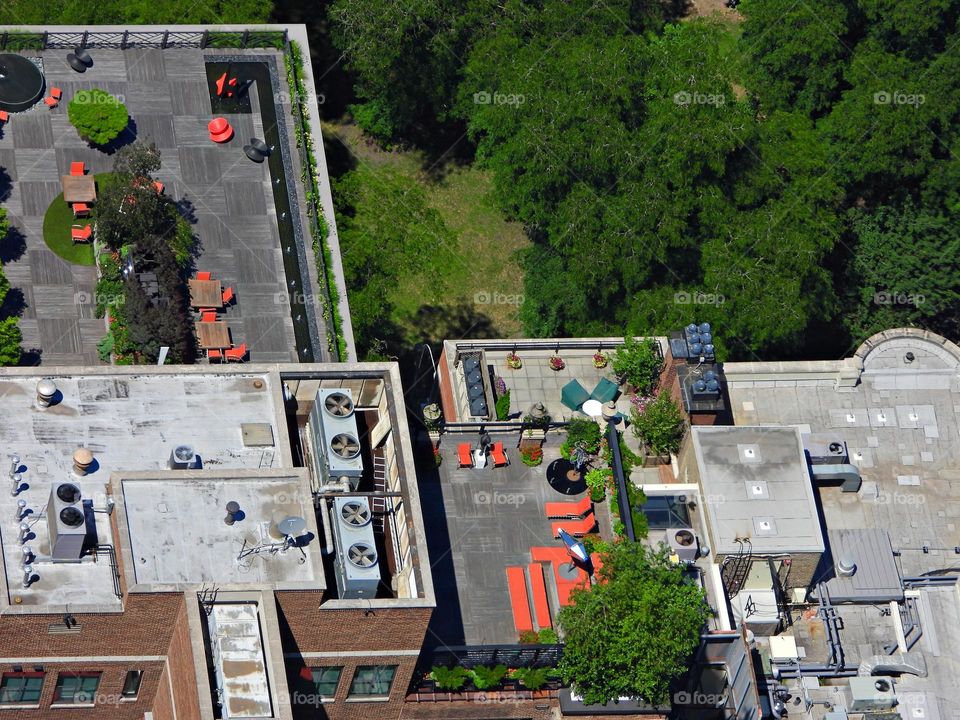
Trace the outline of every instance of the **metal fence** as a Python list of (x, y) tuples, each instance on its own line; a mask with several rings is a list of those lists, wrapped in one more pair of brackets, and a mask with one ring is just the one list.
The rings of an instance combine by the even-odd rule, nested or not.
[(29, 33), (11, 32), (0, 33), (0, 50), (41, 50), (82, 47), (91, 48), (190, 48), (237, 49), (270, 47), (280, 50), (287, 48), (287, 31), (176, 31), (158, 30), (154, 31), (80, 31)]
[(563, 646), (559, 644), (518, 644), (516, 645), (479, 645), (475, 646), (439, 647), (430, 652), (425, 650), (421, 655), (421, 664), (427, 669), (434, 666), (450, 667), (458, 665), (468, 668), (483, 666), (490, 667), (498, 665), (509, 667), (556, 667), (562, 656)]

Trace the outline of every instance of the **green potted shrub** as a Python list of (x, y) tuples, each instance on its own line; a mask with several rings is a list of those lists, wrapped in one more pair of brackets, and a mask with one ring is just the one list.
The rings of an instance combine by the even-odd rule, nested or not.
[(497, 397), (495, 405), (496, 416), (498, 421), (504, 421), (508, 419), (510, 411), (510, 390), (505, 390), (502, 394)]
[(552, 628), (547, 627), (539, 630), (538, 637), (540, 644), (556, 644), (560, 641), (557, 632)]
[(623, 346), (617, 349), (610, 358), (613, 370), (617, 377), (620, 384), (629, 384), (638, 392), (642, 394), (649, 394), (656, 385), (663, 363), (658, 344), (654, 339), (638, 339), (631, 337), (625, 337)]
[(492, 667), (480, 666), (475, 667), (469, 672), (473, 683), (477, 690), (486, 690), (494, 688), (500, 685), (507, 673), (507, 668), (502, 665), (497, 665)]
[(436, 666), (431, 669), (430, 679), (434, 680), (438, 689), (449, 691), (458, 691), (462, 689), (470, 675), (466, 669), (460, 666), (448, 667)]
[(587, 453), (596, 454), (600, 448), (601, 432), (599, 425), (594, 420), (576, 418), (567, 423), (567, 438), (562, 445), (561, 451), (565, 457), (569, 457), (571, 451), (580, 443)]
[(594, 468), (587, 472), (584, 477), (591, 499), (595, 503), (602, 502), (606, 496), (606, 488), (612, 476), (611, 471), (606, 468)]
[(519, 633), (519, 644), (539, 644), (539, 637), (538, 633), (532, 630), (525, 630)]
[(541, 689), (547, 682), (549, 678), (550, 668), (518, 668), (510, 675), (515, 679), (519, 680), (522, 686), (527, 689), (533, 691)]
[(119, 99), (100, 89), (79, 90), (71, 100), (68, 106), (68, 119), (76, 129), (81, 138), (95, 145), (105, 145), (116, 139), (128, 127), (129, 115), (126, 107)]
[(677, 452), (683, 437), (685, 421), (680, 409), (668, 394), (663, 392), (654, 401), (648, 404), (642, 413), (635, 410), (632, 414), (633, 430), (635, 434), (652, 454), (662, 456)]

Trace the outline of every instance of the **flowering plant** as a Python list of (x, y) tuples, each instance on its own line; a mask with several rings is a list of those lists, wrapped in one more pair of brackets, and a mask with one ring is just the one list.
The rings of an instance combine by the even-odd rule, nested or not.
[(598, 352), (593, 355), (593, 363), (595, 368), (600, 369), (605, 368), (608, 363), (608, 358), (606, 354)]
[(534, 447), (526, 447), (521, 450), (521, 459), (524, 464), (531, 467), (540, 465), (543, 460), (543, 451), (541, 447), (536, 446)]
[(559, 355), (553, 355), (549, 360), (549, 365), (552, 370), (557, 371), (563, 370), (565, 367), (565, 362)]
[(500, 376), (496, 376), (495, 381), (496, 395), (499, 397), (504, 395), (507, 391), (506, 381)]
[(507, 366), (512, 369), (516, 370), (521, 368), (523, 363), (521, 359), (516, 353), (512, 352), (507, 355), (506, 362)]

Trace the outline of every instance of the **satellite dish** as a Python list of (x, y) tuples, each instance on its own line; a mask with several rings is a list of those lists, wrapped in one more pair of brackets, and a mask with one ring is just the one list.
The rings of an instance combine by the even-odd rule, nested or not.
[(289, 516), (276, 523), (277, 531), (284, 536), (298, 537), (305, 533), (306, 527), (306, 522), (304, 518), (297, 516)]

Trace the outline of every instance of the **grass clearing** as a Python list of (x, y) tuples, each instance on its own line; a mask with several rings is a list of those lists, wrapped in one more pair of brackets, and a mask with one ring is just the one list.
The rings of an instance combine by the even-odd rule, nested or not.
[(453, 333), (520, 337), (519, 307), (523, 294), (523, 277), (518, 254), (530, 244), (520, 224), (506, 221), (491, 196), (492, 178), (490, 173), (468, 166), (450, 165), (438, 173), (425, 172), (423, 153), (407, 151), (385, 151), (369, 143), (355, 125), (325, 123), (324, 134), (344, 144), (354, 164), (363, 164), (368, 171), (391, 171), (417, 184), (426, 195), (430, 206), (438, 212), (456, 239), (456, 247), (449, 248), (452, 261), (402, 276), (390, 298), (394, 306), (394, 322), (403, 329), (411, 341), (441, 341)]
[(74, 224), (83, 225), (94, 222), (91, 218), (85, 218), (75, 219), (70, 205), (65, 202), (61, 193), (52, 202), (44, 216), (43, 235), (45, 243), (55, 254), (69, 263), (89, 266), (94, 264), (94, 256), (93, 243), (74, 243), (71, 236), (71, 229)]

